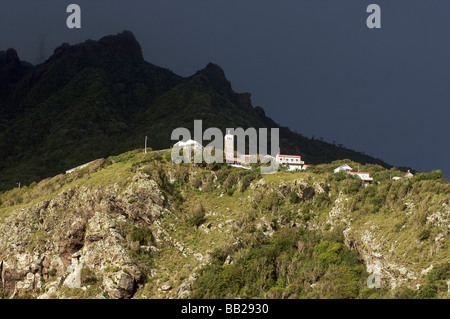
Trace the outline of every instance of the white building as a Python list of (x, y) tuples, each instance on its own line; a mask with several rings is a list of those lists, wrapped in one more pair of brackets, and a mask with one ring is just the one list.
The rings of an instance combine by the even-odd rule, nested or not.
[(301, 156), (293, 155), (285, 155), (277, 154), (276, 157), (276, 162), (282, 165), (285, 165), (289, 171), (296, 170), (301, 170), (304, 163), (305, 162), (301, 160)]
[(408, 170), (404, 177), (407, 178), (412, 178), (413, 176), (413, 174), (409, 171), (411, 170)]
[(225, 158), (231, 160), (232, 158), (233, 160), (235, 156), (234, 153), (234, 135), (230, 134), (230, 131), (228, 131), (224, 138), (225, 145), (224, 148)]
[(373, 182), (373, 178), (370, 177), (370, 173), (364, 172), (348, 172), (348, 174), (356, 175), (362, 179), (364, 181), (365, 185), (371, 184)]
[(195, 140), (190, 139), (185, 142), (181, 141), (180, 141), (174, 144), (174, 148), (175, 147), (186, 149), (188, 148), (195, 149), (199, 149), (203, 148), (203, 146)]
[(357, 176), (363, 180), (365, 185), (369, 185), (369, 184), (373, 183), (373, 179), (374, 178), (370, 177), (370, 173), (364, 172), (352, 172), (352, 168), (349, 165), (345, 164), (334, 169), (334, 173), (338, 173), (342, 171), (347, 172), (345, 173), (355, 175)]
[[(409, 169), (406, 174), (405, 174), (403, 178), (412, 178), (414, 176), (410, 171)], [(402, 179), (402, 177), (392, 177), (392, 180), (398, 180)]]
[(345, 164), (340, 166), (334, 170), (334, 173), (337, 173), (341, 171), (344, 171), (348, 173), (352, 171), (352, 169), (349, 165)]

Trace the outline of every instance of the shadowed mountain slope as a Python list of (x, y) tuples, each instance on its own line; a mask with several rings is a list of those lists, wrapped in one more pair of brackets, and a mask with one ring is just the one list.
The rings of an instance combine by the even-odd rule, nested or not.
[[(184, 127), (193, 130), (194, 119), (203, 119), (203, 127), (218, 127), (224, 131), (227, 127), (259, 128), (280, 126), (265, 115), (263, 108), (252, 106), (250, 93), (235, 93), (220, 66), (211, 63), (191, 76), (184, 78), (168, 70), (144, 61), (140, 45), (131, 32), (125, 31), (117, 35), (107, 36), (97, 41), (90, 40), (76, 45), (63, 44), (55, 49), (53, 55), (42, 64), (35, 66), (21, 62), (13, 49), (0, 53), (0, 189), (7, 189), (15, 186), (18, 181), (24, 184), (57, 174), (80, 164), (99, 158), (120, 153), (143, 146), (144, 136), (149, 136), (149, 146), (155, 149), (169, 148), (174, 143), (170, 138), (173, 128)], [(293, 133), (287, 127), (280, 127), (280, 142), (282, 153), (301, 154), (307, 163), (322, 163), (347, 158), (362, 163), (373, 163), (389, 167), (385, 162), (355, 151)]]

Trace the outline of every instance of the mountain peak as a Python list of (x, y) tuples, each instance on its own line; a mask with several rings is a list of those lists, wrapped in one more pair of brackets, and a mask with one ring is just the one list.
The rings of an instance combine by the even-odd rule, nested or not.
[(101, 38), (97, 43), (119, 50), (124, 50), (130, 53), (132, 53), (142, 58), (142, 49), (139, 43), (134, 35), (131, 31), (126, 30), (121, 33), (115, 35), (111, 35)]
[(210, 86), (216, 90), (223, 93), (227, 95), (232, 93), (232, 89), (230, 81), (228, 81), (222, 68), (219, 65), (209, 62), (206, 67), (196, 72), (192, 77), (194, 81), (203, 83)]
[(209, 62), (205, 68), (205, 70), (211, 70), (209, 71), (219, 72), (223, 74), (224, 77), (225, 75), (223, 69), (218, 65), (214, 63), (210, 62)]
[(10, 48), (6, 51), (0, 51), (0, 62), (3, 63), (9, 63), (14, 62), (12, 63), (19, 62), (19, 60), (18, 55), (15, 49), (11, 48)]
[(209, 78), (212, 79), (229, 82), (226, 78), (224, 70), (218, 65), (214, 63), (210, 62), (205, 68), (197, 72), (198, 73), (205, 75)]
[(27, 63), (20, 61), (17, 53), (15, 49), (11, 48), (5, 51), (0, 51), (0, 89), (8, 86), (8, 85), (17, 81), (28, 71), (30, 67)]
[(119, 56), (128, 60), (135, 60), (142, 61), (143, 59), (142, 49), (134, 34), (130, 31), (126, 30), (115, 35), (106, 36), (97, 41), (92, 40), (88, 40), (83, 43), (72, 45), (67, 44), (69, 43), (64, 43), (55, 49), (53, 55), (50, 59), (58, 58), (65, 54), (79, 54), (84, 56), (92, 54), (97, 55), (104, 56), (108, 55)]

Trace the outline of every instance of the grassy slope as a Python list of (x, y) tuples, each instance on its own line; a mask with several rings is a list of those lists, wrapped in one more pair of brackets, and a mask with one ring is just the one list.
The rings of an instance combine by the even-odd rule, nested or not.
[[(0, 219), (14, 211), (51, 197), (71, 188), (118, 184), (125, 186), (130, 183), (136, 171), (141, 169), (155, 179), (168, 196), (172, 213), (161, 219), (158, 225), (147, 226), (154, 233), (159, 227), (167, 231), (172, 240), (185, 248), (181, 251), (178, 245), (160, 246), (161, 251), (150, 260), (135, 256), (136, 261), (148, 274), (147, 284), (135, 297), (176, 297), (175, 292), (157, 290), (163, 282), (177, 287), (195, 272), (200, 279), (193, 281), (193, 297), (242, 297), (341, 298), (446, 296), (442, 287), (442, 281), (430, 281), (424, 275), (412, 283), (420, 283), (424, 287), (419, 293), (402, 287), (393, 292), (386, 289), (374, 292), (365, 288), (366, 275), (362, 262), (344, 246), (342, 230), (346, 223), (330, 223), (329, 215), (338, 198), (345, 197), (344, 216), (352, 220), (351, 233), (355, 239), (368, 230), (372, 231), (384, 254), (393, 261), (416, 270), (450, 262), (448, 240), (448, 219), (441, 224), (428, 222), (438, 212), (444, 215), (450, 199), (450, 188), (448, 182), (442, 179), (427, 180), (427, 175), (422, 175), (423, 180), (404, 180), (393, 182), (388, 177), (402, 173), (394, 169), (388, 170), (376, 165), (360, 165), (360, 170), (369, 171), (380, 184), (364, 188), (358, 179), (332, 174), (332, 169), (342, 162), (319, 166), (307, 172), (283, 172), (260, 176), (251, 172), (218, 166), (205, 167), (188, 165), (177, 166), (170, 163), (168, 151), (151, 152), (144, 155), (140, 149), (103, 160), (99, 160), (86, 168), (68, 175), (59, 175), (29, 186), (0, 194)], [(292, 191), (301, 193), (299, 184), (316, 190), (312, 198), (300, 202), (291, 196)], [(199, 202), (205, 215), (203, 220), (195, 226), (190, 222), (199, 212)], [(243, 189), (242, 183), (247, 175), (253, 178), (252, 184)], [(234, 264), (223, 264), (228, 255), (234, 259)], [(322, 195), (317, 190), (317, 186), (330, 190)], [(157, 275), (151, 277), (152, 268)], [(351, 166), (359, 164), (347, 161)], [(439, 240), (440, 234), (447, 234)], [(324, 241), (330, 244), (320, 246)], [(171, 174), (173, 181), (168, 183)], [(291, 222), (298, 226), (294, 229)]]

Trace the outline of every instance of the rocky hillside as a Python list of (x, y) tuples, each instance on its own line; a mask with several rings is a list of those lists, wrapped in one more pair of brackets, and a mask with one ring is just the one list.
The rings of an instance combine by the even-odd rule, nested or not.
[[(172, 164), (169, 151), (155, 151), (144, 155), (141, 149), (121, 155), (97, 160), (87, 167), (68, 174), (55, 176), (23, 188), (0, 193), (0, 254), (1, 296), (7, 298), (338, 298), (449, 298), (450, 280), (450, 184), (437, 172), (418, 174), (413, 179), (390, 180), (390, 176), (404, 174), (395, 169), (387, 170), (377, 165), (360, 166), (374, 177), (376, 183), (365, 188), (358, 178), (331, 172), (343, 162), (317, 166), (308, 171), (260, 175), (257, 169), (244, 170), (217, 164)], [(380, 276), (380, 288), (367, 288), (367, 277), (373, 273)]]
[[(56, 175), (83, 163), (143, 147), (144, 137), (149, 136), (148, 145), (155, 149), (164, 149), (172, 146), (171, 133), (176, 127), (187, 127), (192, 133), (195, 118), (203, 120), (204, 127), (219, 127), (224, 133), (226, 128), (247, 127), (263, 128), (279, 127), (279, 125), (265, 115), (263, 108), (252, 105), (250, 93), (235, 93), (222, 68), (211, 62), (203, 69), (188, 77), (181, 77), (168, 70), (144, 61), (140, 44), (131, 32), (125, 31), (117, 35), (107, 36), (97, 41), (90, 40), (76, 45), (63, 44), (55, 49), (53, 55), (43, 63), (33, 67), (19, 60), (16, 52), (12, 49), (0, 53), (0, 190), (12, 189), (19, 181), (23, 185)], [(364, 163), (374, 163), (389, 167), (385, 162), (347, 148), (308, 138), (292, 132), (287, 127), (280, 127), (280, 143), (283, 151), (304, 156), (309, 163), (321, 163), (347, 158)]]

